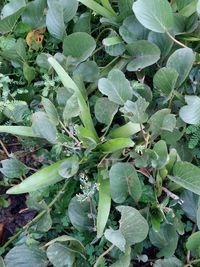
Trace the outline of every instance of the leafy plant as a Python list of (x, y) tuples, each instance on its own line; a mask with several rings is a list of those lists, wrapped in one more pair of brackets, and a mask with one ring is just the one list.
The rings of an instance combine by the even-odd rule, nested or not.
[[(0, 227), (0, 241), (3, 240), (1, 249), (0, 266), (30, 267), (105, 266), (153, 266), (196, 266), (200, 263), (199, 242), (200, 210), (199, 127), (200, 123), (199, 56), (199, 0), (120, 0), (116, 1), (102, 0), (47, 0), (21, 1), (11, 0), (2, 4), (0, 26), (0, 128), (0, 157), (1, 161), (0, 200), (3, 212), (12, 204), (12, 195), (26, 194), (26, 203), (18, 216), (27, 210), (35, 212), (34, 218), (18, 227), (11, 237), (2, 239)], [(4, 229), (7, 218), (3, 218), (0, 224)]]

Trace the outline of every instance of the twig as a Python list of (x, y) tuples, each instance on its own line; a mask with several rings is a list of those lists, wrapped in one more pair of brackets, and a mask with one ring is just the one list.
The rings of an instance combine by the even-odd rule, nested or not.
[(110, 252), (114, 247), (114, 245), (111, 246), (104, 252), (99, 256), (96, 262), (93, 267), (98, 267), (98, 265), (101, 259), (102, 258)]
[(78, 144), (80, 143), (78, 139), (75, 137), (74, 136), (65, 126), (62, 122), (63, 121), (59, 121), (59, 122), (62, 127), (71, 138)]
[(48, 206), (48, 209), (46, 210), (43, 210), (35, 217), (29, 222), (13, 236), (2, 246), (3, 251), (4, 250), (19, 236), (24, 230), (29, 230), (27, 229), (31, 226), (44, 216), (45, 213), (46, 215), (47, 210), (50, 210), (51, 210), (52, 207), (59, 199), (64, 193), (68, 183), (68, 180), (64, 185), (62, 189), (58, 192), (54, 198), (50, 203)]
[(167, 35), (177, 44), (185, 48), (189, 48), (188, 47), (179, 41), (174, 38), (169, 32), (166, 32)]
[(9, 153), (3, 142), (0, 140), (0, 143), (3, 149), (3, 150), (9, 159)]

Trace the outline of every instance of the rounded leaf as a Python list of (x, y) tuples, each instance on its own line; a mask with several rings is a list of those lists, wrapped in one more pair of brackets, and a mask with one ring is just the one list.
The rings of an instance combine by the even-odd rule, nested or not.
[(173, 25), (173, 15), (171, 7), (168, 1), (166, 0), (137, 0), (133, 5), (133, 10), (136, 16), (140, 23), (148, 29), (152, 30), (153, 31), (162, 33), (168, 31)]

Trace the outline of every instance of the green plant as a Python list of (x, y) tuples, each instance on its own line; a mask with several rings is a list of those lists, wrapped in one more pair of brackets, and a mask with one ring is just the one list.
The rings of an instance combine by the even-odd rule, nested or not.
[[(38, 212), (35, 217), (3, 244), (1, 252), (0, 265), (8, 267), (27, 267), (27, 258), (30, 265), (35, 267), (56, 266), (54, 267), (77, 266), (142, 266), (148, 263), (156, 267), (163, 266), (198, 266), (200, 261), (199, 248), (200, 206), (199, 197), (200, 193), (199, 144), (200, 107), (199, 85), (199, 1), (195, 0), (120, 0), (116, 1), (100, 0), (59, 1), (47, 0), (21, 1), (12, 0), (3, 6), (0, 24), (0, 63), (4, 70), (0, 77), (0, 134), (2, 138), (0, 144), (5, 157), (2, 162), (3, 186), (8, 186), (7, 195), (27, 194), (26, 206)], [(22, 146), (23, 153), (14, 151), (14, 156), (8, 152), (7, 146), (12, 140), (11, 133)], [(28, 159), (22, 156), (29, 144), (34, 148)], [(32, 46), (27, 38), (32, 35)]]

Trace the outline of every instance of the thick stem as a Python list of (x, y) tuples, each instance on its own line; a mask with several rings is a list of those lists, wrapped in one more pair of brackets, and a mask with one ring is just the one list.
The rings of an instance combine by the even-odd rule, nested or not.
[(184, 48), (188, 48), (188, 47), (179, 41), (174, 38), (169, 32), (166, 32), (167, 35), (177, 44)]

